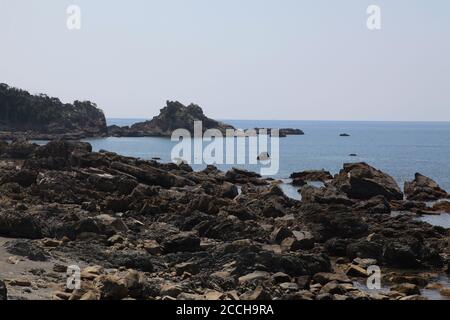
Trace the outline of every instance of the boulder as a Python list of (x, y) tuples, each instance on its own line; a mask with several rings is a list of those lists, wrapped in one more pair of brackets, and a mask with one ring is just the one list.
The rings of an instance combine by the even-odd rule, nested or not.
[(307, 170), (309, 171), (296, 172), (292, 173), (290, 177), (293, 179), (299, 179), (305, 181), (320, 181), (325, 182), (325, 181), (333, 179), (333, 177), (329, 171), (321, 170)]
[(38, 239), (43, 237), (42, 224), (38, 216), (27, 213), (29, 212), (19, 211), (0, 211), (0, 236), (16, 238)]
[(344, 164), (344, 168), (340, 172), (332, 181), (332, 185), (336, 187), (339, 191), (343, 192), (350, 198), (367, 200), (376, 196), (383, 196), (389, 200), (403, 200), (403, 194), (398, 185), (392, 177), (381, 171), (376, 169), (365, 163), (352, 163), (350, 164)]
[(337, 189), (332, 186), (328, 185), (326, 187), (318, 188), (314, 186), (310, 185), (305, 185), (307, 186), (302, 187), (300, 191), (302, 198), (302, 202), (307, 203), (333, 204), (353, 205), (354, 201), (348, 198), (346, 194), (337, 190)]
[(95, 279), (94, 284), (96, 288), (100, 293), (101, 299), (106, 300), (120, 300), (128, 296), (128, 292), (127, 287), (122, 279), (117, 276), (113, 275), (101, 275)]
[(444, 190), (433, 180), (419, 173), (415, 173), (415, 180), (409, 182), (405, 182), (404, 189), (405, 194), (408, 200), (423, 201), (430, 201), (442, 199), (450, 197), (450, 195)]
[(191, 232), (181, 232), (167, 238), (162, 242), (162, 246), (165, 253), (186, 252), (194, 252), (200, 250), (200, 239), (195, 233)]
[(353, 210), (365, 212), (373, 214), (387, 214), (391, 213), (391, 208), (389, 203), (385, 197), (381, 195), (380, 196), (376, 196), (368, 200), (364, 201), (357, 202), (353, 207)]

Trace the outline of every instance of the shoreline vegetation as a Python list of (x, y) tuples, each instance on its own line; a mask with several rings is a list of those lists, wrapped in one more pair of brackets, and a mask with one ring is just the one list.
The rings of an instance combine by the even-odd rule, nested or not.
[[(107, 128), (103, 112), (90, 102), (67, 104), (46, 96), (32, 96), (23, 91), (0, 84), (0, 126), (3, 140), (10, 134), (12, 142), (0, 142), (0, 270), (9, 271), (0, 275), (0, 299), (115, 300), (121, 299), (186, 300), (423, 300), (425, 290), (434, 290), (443, 298), (450, 295), (450, 284), (440, 283), (440, 275), (450, 272), (450, 233), (447, 229), (416, 220), (416, 215), (450, 213), (450, 195), (433, 180), (418, 173), (401, 189), (391, 176), (365, 163), (348, 163), (334, 176), (322, 169), (292, 173), (293, 185), (300, 188), (301, 202), (287, 197), (280, 187), (281, 181), (265, 178), (256, 173), (235, 168), (224, 172), (213, 166), (196, 172), (187, 164), (162, 163), (129, 157), (106, 151), (93, 152), (90, 143), (74, 141), (88, 134), (107, 136), (114, 130), (116, 135), (156, 133), (165, 137), (173, 129), (184, 128), (190, 131), (193, 120), (202, 120), (206, 129), (214, 125), (225, 131), (229, 126), (206, 117), (200, 107), (171, 102), (152, 120), (124, 128)], [(382, 290), (364, 290), (366, 281), (372, 276), (369, 271), (374, 265), (381, 269)], [(81, 287), (72, 289), (66, 286), (67, 269), (75, 265), (80, 269)], [(47, 144), (41, 146), (25, 141), (37, 136), (51, 138)], [(311, 185), (317, 181), (323, 182), (322, 188)]]

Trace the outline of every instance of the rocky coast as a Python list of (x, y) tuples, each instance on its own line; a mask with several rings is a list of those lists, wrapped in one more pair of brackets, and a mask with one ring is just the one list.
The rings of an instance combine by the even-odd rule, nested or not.
[[(416, 214), (438, 214), (449, 210), (448, 194), (432, 180), (419, 174), (402, 190), (389, 175), (364, 163), (345, 164), (336, 176), (322, 170), (293, 173), (293, 177), (300, 181), (301, 201), (291, 199), (284, 194), (277, 181), (240, 169), (222, 172), (212, 165), (197, 173), (188, 165), (165, 164), (127, 157), (106, 151), (94, 152), (88, 143), (64, 140), (55, 140), (41, 146), (18, 140), (11, 143), (0, 143), (0, 299), (114, 300), (123, 299), (156, 300), (267, 300), (274, 299), (307, 300), (426, 300), (425, 290), (433, 290), (443, 298), (450, 293), (447, 284), (438, 282), (439, 277), (449, 271), (450, 255), (450, 234), (448, 229), (417, 221)], [(365, 286), (368, 276), (368, 267), (376, 265), (381, 269), (383, 290), (368, 290)], [(67, 286), (67, 269), (74, 266), (80, 269), (81, 285), (78, 289)], [(310, 180), (323, 180), (323, 188), (309, 185)], [(441, 200), (431, 208), (428, 199)]]

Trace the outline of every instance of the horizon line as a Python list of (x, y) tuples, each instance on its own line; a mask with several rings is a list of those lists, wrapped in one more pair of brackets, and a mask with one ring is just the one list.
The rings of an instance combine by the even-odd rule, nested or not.
[[(320, 122), (389, 122), (396, 123), (394, 122), (411, 123), (450, 123), (450, 120), (363, 120), (359, 119), (353, 120), (345, 120), (339, 119), (341, 120), (327, 119), (263, 119), (233, 118), (223, 119), (217, 118), (219, 119), (211, 118), (221, 122), (226, 121), (284, 121), (288, 122), (297, 121)], [(146, 120), (150, 121), (153, 117), (149, 118), (145, 117), (104, 117), (107, 119), (135, 120)]]

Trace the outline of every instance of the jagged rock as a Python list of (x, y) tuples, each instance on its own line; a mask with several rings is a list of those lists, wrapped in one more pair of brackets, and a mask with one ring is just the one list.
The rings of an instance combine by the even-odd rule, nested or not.
[(324, 207), (316, 205), (307, 204), (307, 205), (302, 206), (301, 210), (303, 213), (302, 219), (318, 242), (327, 240), (335, 237), (344, 238), (358, 238), (367, 235), (368, 227), (367, 223), (359, 216), (349, 212), (347, 208), (343, 206)]
[(0, 236), (17, 238), (36, 239), (42, 238), (43, 235), (41, 222), (38, 217), (32, 215), (26, 212), (20, 211), (13, 212), (9, 211), (0, 211)]
[(351, 164), (344, 164), (344, 168), (340, 172), (333, 180), (332, 185), (334, 186), (340, 191), (344, 192), (349, 197), (355, 199), (369, 199), (373, 197), (381, 195), (390, 200), (403, 200), (403, 195), (399, 187), (393, 178), (385, 173), (372, 167), (365, 163), (353, 163)]
[(387, 214), (391, 213), (391, 208), (389, 203), (385, 197), (380, 195), (372, 198), (368, 200), (359, 202), (355, 205), (354, 204), (353, 209), (356, 211), (363, 211), (368, 213), (379, 214)]
[(409, 182), (405, 182), (404, 189), (405, 194), (408, 200), (425, 201), (430, 201), (437, 200), (445, 198), (450, 198), (450, 195), (444, 190), (433, 180), (417, 172), (413, 181)]
[(340, 192), (335, 188), (331, 186), (324, 187), (320, 188), (310, 185), (305, 186), (300, 189), (302, 200), (305, 203), (335, 204), (349, 205), (353, 205), (354, 201), (348, 198), (347, 195), (342, 192)]
[(160, 110), (160, 114), (149, 121), (137, 123), (129, 127), (124, 127), (112, 126), (108, 127), (109, 134), (115, 136), (139, 137), (150, 136), (159, 136), (170, 137), (175, 130), (180, 129), (188, 130), (192, 134), (194, 134), (194, 121), (201, 121), (203, 132), (209, 129), (217, 129), (225, 136), (227, 129), (234, 129), (232, 126), (216, 121), (205, 116), (202, 109), (198, 105), (192, 104), (185, 106), (179, 102), (167, 101), (166, 105), (167, 106)]

